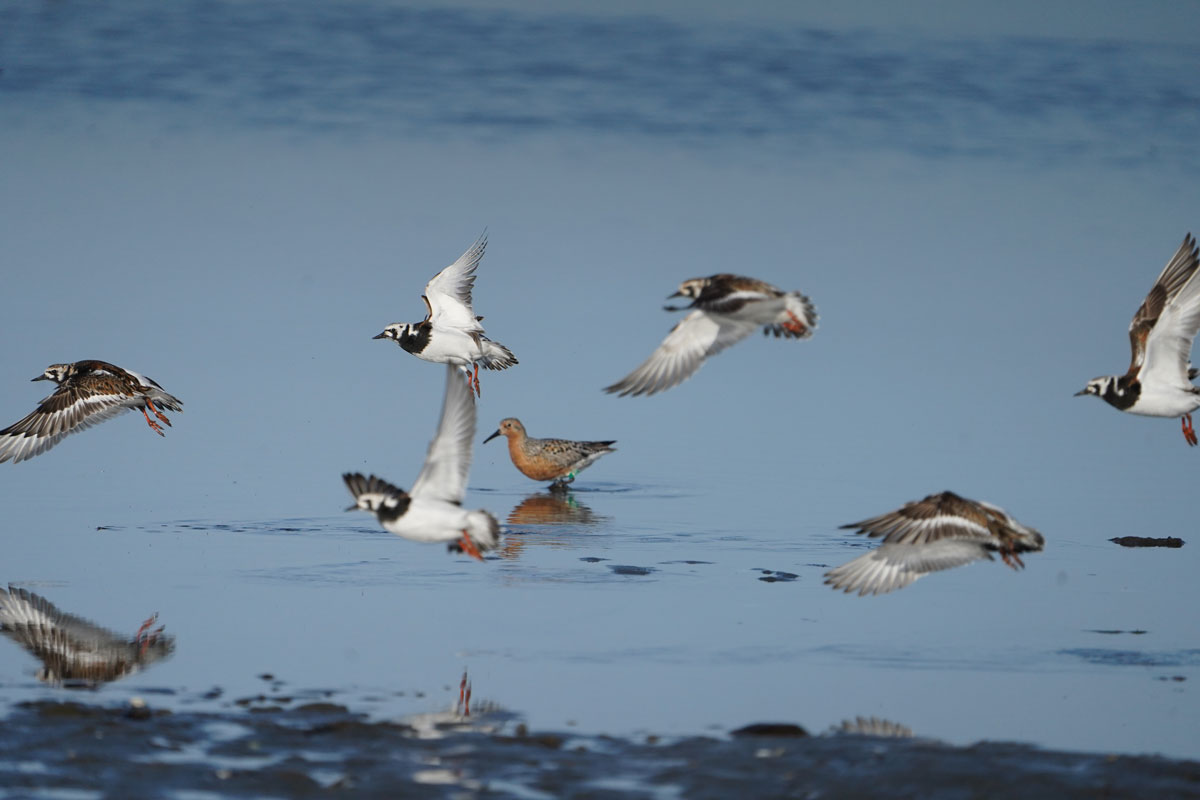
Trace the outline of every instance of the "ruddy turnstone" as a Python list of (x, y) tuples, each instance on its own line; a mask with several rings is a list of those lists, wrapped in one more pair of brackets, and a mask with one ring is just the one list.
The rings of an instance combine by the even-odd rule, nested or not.
[(164, 435), (162, 427), (148, 415), (148, 410), (169, 427), (171, 422), (157, 406), (176, 412), (182, 412), (182, 402), (166, 392), (152, 379), (96, 359), (71, 363), (52, 365), (32, 381), (53, 380), (59, 387), (49, 396), (42, 400), (36, 410), (12, 425), (0, 431), (0, 463), (11, 460), (15, 463), (31, 458), (50, 449), (68, 435), (100, 423), (135, 408), (142, 411), (149, 426), (160, 435)]
[(622, 380), (605, 388), (606, 392), (627, 395), (651, 395), (675, 386), (693, 375), (709, 357), (746, 338), (759, 326), (764, 326), (764, 334), (801, 339), (810, 337), (817, 326), (818, 316), (809, 298), (798, 292), (785, 292), (760, 280), (729, 274), (719, 274), (708, 277), (686, 280), (671, 297), (691, 297), (692, 303), (682, 307), (665, 306), (668, 311), (692, 309), (672, 330), (650, 357)]
[(1019, 523), (997, 506), (960, 497), (949, 491), (907, 504), (898, 510), (841, 527), (884, 539), (878, 548), (826, 573), (825, 583), (849, 593), (857, 591), (859, 595), (887, 593), (904, 587), (926, 574), (955, 567), (981, 559), (992, 560), (991, 552), (998, 552), (1005, 563), (1015, 570), (1024, 566), (1018, 554), (1022, 552), (1042, 551), (1045, 538), (1037, 531)]
[(426, 361), (451, 364), (461, 368), (479, 393), (478, 369), (481, 363), (486, 369), (501, 370), (518, 363), (512, 352), (502, 345), (487, 338), (480, 323), (483, 318), (474, 314), (471, 296), (476, 270), (487, 243), (486, 232), (456, 261), (439, 272), (427, 283), (422, 297), (427, 307), (427, 315), (421, 323), (391, 323), (373, 339), (391, 339), (406, 351)]
[(503, 434), (507, 439), (510, 458), (519, 471), (531, 479), (539, 481), (553, 481), (551, 488), (563, 489), (574, 480), (576, 475), (602, 456), (616, 449), (611, 447), (616, 441), (574, 441), (559, 439), (545, 439), (528, 437), (522, 423), (517, 418), (506, 418), (499, 423), (499, 428), (483, 441), (485, 443)]
[(7, 592), (0, 588), (0, 631), (44, 663), (37, 675), (38, 679), (48, 683), (79, 687), (91, 687), (122, 678), (170, 655), (174, 649), (174, 638), (162, 633), (163, 627), (149, 630), (157, 618), (156, 614), (144, 622), (132, 638), (124, 637), (61, 610), (42, 597), (23, 589), (10, 586)]
[(415, 541), (455, 543), (475, 559), (482, 560), (481, 552), (494, 548), (499, 541), (499, 525), (492, 515), (483, 510), (467, 511), (461, 505), (465, 494), (476, 422), (474, 394), (457, 374), (457, 367), (448, 364), (444, 402), (438, 429), (430, 445), (422, 470), (408, 493), (374, 476), (366, 477), (359, 473), (345, 473), (342, 478), (357, 502), (346, 511), (359, 509), (373, 513), (385, 530)]
[(1140, 415), (1163, 417), (1180, 417), (1185, 440), (1191, 447), (1199, 443), (1190, 414), (1200, 406), (1200, 389), (1190, 382), (1197, 374), (1188, 361), (1193, 340), (1200, 329), (1200, 281), (1194, 280), (1199, 262), (1196, 239), (1189, 233), (1165, 267), (1134, 316), (1129, 329), (1132, 354), (1131, 363), (1125, 375), (1100, 377), (1092, 380), (1075, 396), (1096, 395), (1119, 410)]

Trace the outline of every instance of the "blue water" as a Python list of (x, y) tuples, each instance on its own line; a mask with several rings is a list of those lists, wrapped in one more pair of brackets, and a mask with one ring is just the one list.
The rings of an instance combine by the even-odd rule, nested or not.
[[(619, 735), (721, 733), (758, 720), (794, 721), (819, 731), (853, 716), (879, 716), (955, 745), (994, 738), (1070, 750), (1200, 756), (1193, 489), (1196, 461), (1173, 421), (1136, 418), (1074, 393), (1090, 378), (1126, 368), (1128, 319), (1187, 230), (1200, 231), (1200, 59), (1192, 46), (1136, 38), (898, 29), (658, 15), (548, 13), (542, 8), (419, 10), (386, 3), (125, 3), (105, 8), (69, 2), (0, 7), (0, 241), (6, 302), (0, 416), (15, 422), (44, 395), (27, 381), (55, 362), (101, 357), (151, 376), (186, 404), (162, 440), (132, 414), (71, 438), (32, 462), (0, 466), (5, 575), (68, 611), (129, 634), (153, 611), (177, 638), (175, 657), (85, 698), (114, 703), (142, 694), (161, 704), (226, 710), (262, 689), (264, 672), (381, 717), (446, 709), (466, 667), (478, 691), (537, 727)], [(502, 443), (477, 444), (467, 503), (509, 521), (510, 536), (485, 565), (389, 536), (348, 504), (340, 473), (369, 470), (407, 487), (418, 472), (441, 405), (442, 371), (371, 337), (389, 322), (421, 318), (421, 286), (487, 228), (490, 242), (474, 294), (489, 334), (516, 352), (520, 366), (482, 376), (478, 442), (504, 417), (519, 416), (533, 436), (618, 440), (617, 449), (583, 474), (565, 506), (514, 471)], [(999, 504), (1048, 539), (1021, 574), (988, 562), (929, 577), (886, 598), (847, 597), (822, 586), (821, 574), (869, 545), (838, 527), (945, 488)], [(714, 358), (692, 380), (656, 398), (618, 399), (599, 391), (642, 361), (675, 321), (659, 308), (681, 280), (722, 271), (747, 273), (812, 296), (822, 324), (809, 342), (752, 339)], [(0, 698), (7, 702), (62, 694), (36, 684), (32, 658), (0, 641)], [(1181, 535), (1181, 550), (1122, 550), (1109, 537)], [(1164, 31), (1188, 27), (1186, 8), (1160, 21)]]

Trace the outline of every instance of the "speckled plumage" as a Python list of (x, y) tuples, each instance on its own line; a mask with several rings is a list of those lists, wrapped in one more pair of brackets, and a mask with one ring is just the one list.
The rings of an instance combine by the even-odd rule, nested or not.
[(171, 654), (174, 649), (174, 638), (162, 633), (162, 628), (149, 630), (157, 615), (147, 620), (133, 637), (124, 637), (61, 610), (45, 599), (24, 589), (10, 586), (7, 592), (0, 588), (0, 631), (43, 662), (43, 667), (37, 675), (40, 680), (54, 684), (91, 687), (124, 677)]
[(992, 559), (991, 552), (998, 552), (1006, 564), (1016, 569), (1024, 566), (1018, 553), (1043, 550), (1044, 538), (1039, 532), (1020, 523), (996, 506), (964, 498), (951, 492), (944, 492), (905, 504), (901, 509), (841, 527), (883, 539), (880, 547), (826, 573), (825, 583), (849, 593), (856, 592), (860, 595), (885, 593), (902, 588), (929, 573), (959, 566), (981, 559)]
[(534, 438), (528, 436), (522, 423), (514, 417), (502, 420), (497, 430), (486, 439), (484, 443), (503, 434), (507, 438), (510, 457), (514, 465), (525, 475), (534, 480), (553, 481), (558, 485), (564, 485), (573, 481), (576, 475), (602, 456), (616, 449), (611, 447), (616, 441), (577, 441), (548, 438)]
[(50, 449), (68, 435), (100, 423), (133, 409), (141, 409), (149, 426), (160, 435), (164, 435), (161, 426), (151, 419), (147, 411), (152, 412), (159, 420), (170, 427), (170, 421), (159, 408), (182, 412), (182, 401), (166, 392), (152, 379), (100, 360), (85, 360), (78, 362), (52, 365), (32, 381), (51, 380), (58, 384), (56, 391), (41, 401), (38, 408), (19, 421), (0, 431), (0, 463), (11, 460), (15, 463), (31, 458)]

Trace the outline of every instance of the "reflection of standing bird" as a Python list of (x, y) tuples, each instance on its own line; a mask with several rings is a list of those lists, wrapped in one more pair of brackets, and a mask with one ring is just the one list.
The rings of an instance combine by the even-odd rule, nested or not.
[(1005, 563), (1015, 570), (1024, 566), (1018, 553), (1043, 550), (1045, 538), (1037, 531), (1019, 523), (999, 507), (961, 497), (950, 491), (907, 504), (898, 510), (842, 527), (884, 539), (880, 547), (826, 573), (825, 583), (849, 593), (857, 591), (859, 595), (886, 593), (906, 586), (926, 574), (959, 566), (981, 559), (992, 559), (991, 552), (998, 552)]
[(157, 614), (144, 622), (131, 640), (80, 618), (63, 612), (39, 595), (11, 586), (7, 592), (0, 588), (0, 631), (43, 662), (38, 678), (44, 682), (74, 687), (90, 687), (122, 678), (170, 655), (174, 649), (174, 637), (162, 634), (163, 627), (151, 631), (150, 626), (157, 620)]
[(409, 494), (375, 476), (366, 477), (359, 473), (346, 473), (342, 477), (357, 503), (346, 510), (362, 510), (372, 512), (386, 530), (412, 540), (426, 542), (457, 542), (465, 552), (481, 561), (481, 552), (494, 548), (498, 542), (499, 526), (493, 515), (481, 510), (471, 511), (463, 509), (461, 505), (465, 495), (476, 423), (475, 400), (470, 388), (456, 375), (456, 367), (447, 366), (445, 395), (438, 429), (429, 447), (424, 465)]
[(100, 423), (135, 408), (142, 411), (149, 426), (160, 435), (164, 435), (162, 427), (148, 416), (147, 409), (169, 427), (170, 421), (157, 405), (172, 411), (182, 411), (182, 402), (166, 392), (152, 379), (96, 359), (71, 363), (52, 365), (32, 381), (51, 380), (58, 384), (58, 389), (41, 401), (37, 409), (16, 423), (0, 431), (0, 463), (11, 460), (15, 463), (31, 458), (50, 449), (68, 435)]
[(551, 488), (564, 488), (575, 479), (576, 475), (603, 455), (616, 450), (610, 446), (616, 441), (575, 441), (559, 439), (543, 439), (528, 437), (522, 423), (517, 418), (506, 418), (500, 422), (498, 430), (484, 440), (484, 444), (500, 435), (507, 437), (510, 457), (513, 463), (523, 474), (532, 479), (541, 481), (550, 480), (554, 482)]
[(1076, 396), (1088, 394), (1100, 397), (1119, 410), (1135, 414), (1162, 417), (1180, 417), (1183, 434), (1188, 444), (1195, 446), (1199, 441), (1192, 423), (1191, 412), (1200, 407), (1200, 389), (1190, 382), (1195, 375), (1189, 360), (1193, 340), (1200, 330), (1200, 281), (1194, 280), (1200, 263), (1196, 241), (1189, 233), (1163, 270), (1133, 318), (1129, 330), (1132, 353), (1131, 365), (1123, 376), (1108, 376), (1092, 379)]
[[(785, 292), (760, 280), (729, 274), (718, 274), (709, 277), (686, 280), (671, 297), (687, 297), (693, 300), (686, 308), (694, 309), (679, 322), (646, 361), (620, 381), (606, 388), (606, 392), (627, 395), (651, 395), (675, 386), (693, 375), (709, 357), (746, 338), (759, 326), (764, 326), (764, 333), (779, 337), (803, 339), (810, 337), (817, 326), (818, 316), (809, 298), (798, 292)], [(674, 311), (683, 309), (669, 306), (665, 310)]]
[(426, 285), (423, 299), (427, 307), (427, 315), (421, 323), (391, 323), (375, 339), (388, 338), (398, 343), (404, 350), (426, 361), (451, 364), (461, 368), (473, 382), (475, 391), (479, 393), (478, 368), (481, 363), (486, 369), (501, 370), (518, 363), (511, 351), (483, 335), (484, 330), (472, 308), (471, 294), (478, 265), (487, 243), (485, 233), (458, 260), (435, 275)]

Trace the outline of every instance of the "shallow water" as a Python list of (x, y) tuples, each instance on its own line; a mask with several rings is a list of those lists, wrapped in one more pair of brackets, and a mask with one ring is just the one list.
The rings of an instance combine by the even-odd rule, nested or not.
[[(71, 438), (32, 462), (1, 466), (6, 581), (125, 636), (155, 611), (176, 652), (127, 679), (82, 692), (39, 684), (31, 656), (0, 640), (0, 697), (13, 729), (0, 788), (62, 796), (87, 787), (88, 770), (44, 743), (106, 731), (92, 759), (154, 746), (155, 778), (186, 792), (303, 794), (354, 775), (364, 793), (396, 779), (425, 792), (429, 779), (520, 796), (628, 791), (649, 796), (805, 792), (810, 763), (872, 764), (919, 795), (979, 785), (995, 790), (1014, 770), (1086, 794), (1092, 777), (1134, 794), (1102, 759), (1037, 750), (1200, 757), (1193, 494), (1195, 460), (1172, 421), (1135, 418), (1073, 393), (1091, 376), (1124, 368), (1127, 318), (1200, 209), (1196, 50), (1173, 42), (1187, 12), (1159, 9), (1161, 37), (1110, 27), (1104, 36), (1022, 30), (921, 33), (863, 21), (840, 27), (798, 17), (718, 22), (684, 13), (565, 15), (534, 7), (450, 11), (270, 2), (97, 8), (65, 3), (0, 8), (0, 148), (7, 164), (0, 208), (7, 294), (2, 419), (19, 419), (43, 394), (27, 381), (51, 363), (99, 356), (152, 376), (186, 404), (162, 440), (132, 414)], [(493, 511), (509, 532), (486, 564), (395, 538), (347, 505), (340, 473), (360, 469), (407, 487), (418, 471), (441, 404), (442, 371), (371, 338), (386, 323), (422, 314), (419, 287), (487, 227), (490, 237), (474, 295), (489, 334), (519, 355), (517, 368), (485, 375), (467, 506)], [(838, 526), (944, 489), (997, 503), (1047, 536), (1020, 574), (995, 561), (949, 571), (882, 598), (846, 597), (821, 584), (824, 572), (873, 546)], [(810, 293), (822, 316), (816, 336), (801, 343), (754, 338), (716, 357), (688, 382), (655, 398), (617, 399), (599, 391), (644, 359), (676, 319), (659, 308), (682, 279), (731, 269)], [(502, 443), (481, 441), (505, 416), (520, 416), (532, 435), (618, 441), (563, 497), (517, 475)], [(394, 762), (374, 756), (406, 745), (410, 721), (453, 708), (464, 669), (505, 735), (568, 737), (553, 747), (463, 731)], [(938, 744), (824, 740), (746, 745), (725, 735), (752, 722), (792, 722), (816, 734), (857, 718), (884, 720)], [(351, 732), (328, 770), (275, 728), (319, 726), (314, 713)], [(1160, 793), (1194, 792), (1193, 763), (1118, 759)], [(1181, 536), (1181, 549), (1121, 549), (1111, 537)], [(171, 715), (128, 721), (120, 715), (134, 696)], [(271, 756), (226, 762), (223, 750), (259, 740)], [(630, 768), (617, 774), (594, 753), (623, 755)], [(844, 772), (813, 778), (835, 794)], [(53, 711), (63, 699), (106, 710)], [(293, 713), (303, 703), (347, 708)]]

